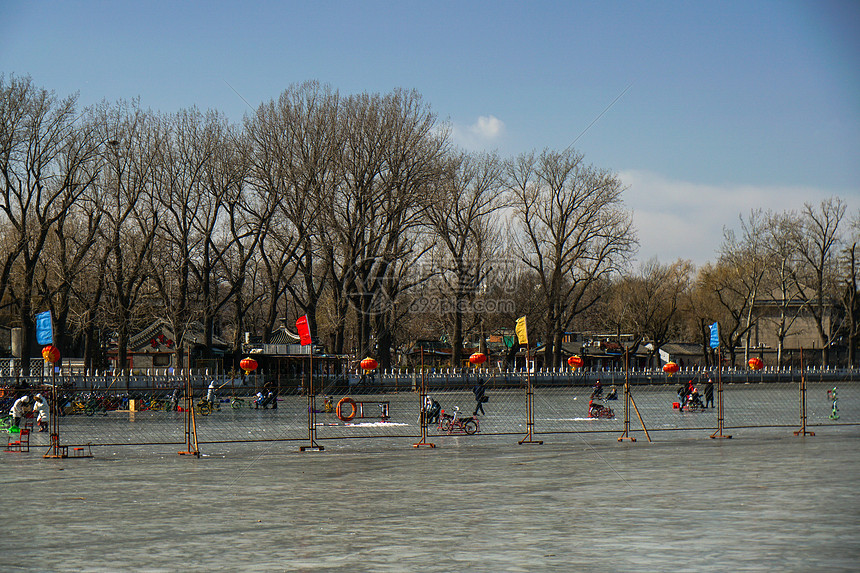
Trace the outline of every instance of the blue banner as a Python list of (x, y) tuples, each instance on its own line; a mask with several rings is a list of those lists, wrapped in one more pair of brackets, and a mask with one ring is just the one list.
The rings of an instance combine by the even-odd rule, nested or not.
[(52, 318), (51, 311), (46, 311), (36, 315), (36, 333), (37, 343), (40, 345), (46, 345), (53, 344), (53, 339)]
[(716, 322), (710, 325), (710, 348), (718, 348), (720, 343), (719, 342), (718, 323)]

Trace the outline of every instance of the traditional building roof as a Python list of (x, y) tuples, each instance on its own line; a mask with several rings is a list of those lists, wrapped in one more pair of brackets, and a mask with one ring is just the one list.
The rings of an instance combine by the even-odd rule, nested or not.
[[(165, 319), (156, 319), (153, 323), (130, 337), (128, 348), (130, 352), (165, 351), (172, 351), (176, 344), (174, 332), (170, 324)], [(196, 322), (191, 324), (185, 334), (187, 344), (194, 346), (203, 345), (205, 339), (201, 323)], [(229, 344), (219, 337), (213, 335), (212, 350), (223, 350), (229, 348)]]
[(269, 339), (269, 344), (296, 344), (300, 339), (299, 335), (289, 332), (283, 325), (279, 329), (270, 334)]

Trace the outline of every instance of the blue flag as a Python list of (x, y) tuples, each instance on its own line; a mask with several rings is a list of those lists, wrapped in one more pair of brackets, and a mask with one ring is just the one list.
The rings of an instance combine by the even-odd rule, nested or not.
[(710, 325), (710, 348), (718, 348), (720, 343), (719, 342), (718, 323), (716, 322)]
[(44, 345), (53, 344), (53, 338), (52, 319), (51, 310), (36, 314), (36, 331), (37, 343), (40, 345)]

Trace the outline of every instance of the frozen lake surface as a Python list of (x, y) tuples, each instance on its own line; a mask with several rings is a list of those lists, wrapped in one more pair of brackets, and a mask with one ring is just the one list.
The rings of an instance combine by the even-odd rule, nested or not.
[(0, 565), (4, 571), (487, 571), (858, 571), (860, 555), (860, 427), (815, 428), (815, 437), (794, 437), (790, 428), (743, 430), (730, 440), (711, 440), (702, 432), (661, 432), (648, 444), (640, 432), (634, 444), (600, 434), (543, 435), (544, 445), (517, 445), (518, 436), (433, 437), (438, 447), (414, 449), (407, 438), (325, 440), (325, 452), (300, 452), (293, 442), (206, 444), (202, 458), (178, 456), (176, 445), (94, 448), (94, 459), (43, 460), (41, 447), (28, 454), (0, 453), (0, 476), (4, 482), (1, 506), (7, 524), (0, 539)]

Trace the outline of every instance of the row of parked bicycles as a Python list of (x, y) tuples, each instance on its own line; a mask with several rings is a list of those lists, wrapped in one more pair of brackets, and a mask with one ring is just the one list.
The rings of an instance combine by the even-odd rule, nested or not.
[[(248, 398), (238, 397), (234, 396), (228, 399), (222, 400), (225, 404), (229, 403), (230, 408), (234, 410), (242, 409), (246, 406), (253, 409), (266, 409), (270, 407), (276, 410), (277, 406), (276, 399), (270, 391), (268, 394), (259, 393), (256, 395)], [(205, 416), (210, 414), (215, 411), (220, 411), (222, 401), (213, 399), (201, 398), (195, 405), (196, 412)]]
[[(85, 416), (106, 415), (108, 412), (122, 410), (161, 412), (182, 410), (184, 398), (178, 390), (167, 390), (160, 392), (117, 392), (96, 390), (83, 392), (71, 392), (63, 389), (57, 396), (59, 407), (58, 413), (62, 416)], [(7, 414), (19, 396), (41, 394), (51, 397), (51, 388), (16, 388), (0, 387), (0, 412)], [(275, 397), (271, 392), (265, 393), (260, 392), (256, 396), (234, 397), (225, 400), (233, 410), (245, 407), (256, 408), (276, 407)], [(195, 403), (196, 411), (202, 415), (208, 415), (214, 411), (220, 410), (220, 400), (210, 400), (204, 397)]]

